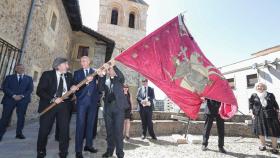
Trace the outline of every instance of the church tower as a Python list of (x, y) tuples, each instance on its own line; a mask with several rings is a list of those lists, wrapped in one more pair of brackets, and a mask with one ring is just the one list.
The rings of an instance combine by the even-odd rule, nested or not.
[[(141, 0), (100, 0), (100, 9), (98, 25), (98, 32), (114, 40), (116, 44), (112, 57), (116, 56), (129, 47), (141, 39), (146, 36), (146, 26), (148, 5), (145, 1)], [(140, 75), (134, 71), (122, 65), (118, 65), (121, 70), (124, 74), (126, 78), (126, 82), (130, 88), (130, 92), (133, 97), (133, 105), (137, 105), (136, 101), (134, 96), (136, 95), (138, 86), (141, 84), (139, 80), (140, 80)]]

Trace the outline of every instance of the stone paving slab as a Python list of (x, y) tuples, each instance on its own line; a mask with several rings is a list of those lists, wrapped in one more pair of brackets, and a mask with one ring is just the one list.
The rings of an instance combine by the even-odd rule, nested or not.
[[(209, 150), (205, 152), (201, 151), (201, 144), (180, 144), (179, 146), (173, 136), (160, 136), (158, 141), (153, 141), (149, 139), (141, 140), (139, 137), (130, 139), (130, 140), (125, 142), (125, 157), (128, 158), (217, 158), (275, 158), (280, 157), (280, 155), (274, 155), (267, 151), (262, 152), (258, 150), (258, 140), (255, 138), (229, 137), (225, 137), (225, 147), (229, 154), (222, 154), (218, 152), (217, 141), (217, 137), (215, 136), (210, 137), (209, 144)], [(38, 130), (38, 122), (34, 122), (29, 124), (25, 128), (24, 133), (27, 138), (28, 139), (22, 140), (15, 139), (15, 129), (13, 128), (8, 130), (2, 141), (0, 144), (0, 158), (36, 158), (36, 145)], [(84, 158), (100, 158), (102, 154), (106, 149), (105, 133), (99, 133), (97, 140), (93, 143), (97, 144), (94, 146), (100, 151), (96, 154), (84, 153)], [(53, 131), (50, 136), (47, 148), (47, 158), (58, 158), (58, 143), (54, 141), (54, 136)], [(72, 118), (71, 125), (71, 138), (69, 149), (69, 158), (75, 158), (75, 154), (74, 149), (75, 145), (74, 141), (75, 125), (75, 117)]]

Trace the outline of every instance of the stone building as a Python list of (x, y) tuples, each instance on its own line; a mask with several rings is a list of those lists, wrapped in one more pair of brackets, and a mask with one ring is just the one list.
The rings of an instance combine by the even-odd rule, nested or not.
[[(79, 68), (79, 58), (84, 55), (88, 55), (93, 61), (92, 66), (97, 68), (103, 63), (111, 58), (114, 47), (114, 41), (87, 27), (83, 26), (79, 7), (78, 0), (0, 0), (0, 71), (1, 76), (0, 81), (2, 84), (4, 76), (13, 73), (14, 65), (20, 58), (21, 49), (25, 34), (28, 19), (32, 19), (26, 42), (27, 43), (22, 62), (26, 67), (26, 73), (34, 78), (34, 86), (35, 84), (33, 95), (32, 102), (29, 106), (27, 114), (27, 118), (32, 118), (37, 113), (38, 101), (38, 97), (35, 95), (36, 87), (42, 72), (51, 69), (53, 59), (59, 56), (68, 58), (70, 62), (71, 70)], [(28, 18), (31, 10), (33, 2), (35, 3), (31, 16)], [(0, 91), (0, 100), (2, 97), (2, 91)]]
[[(148, 4), (142, 0), (100, 0), (100, 12), (98, 26), (98, 32), (105, 35), (114, 40), (117, 43), (113, 52), (113, 58), (119, 54), (124, 50), (131, 46), (138, 41), (143, 38), (146, 34), (146, 26), (147, 16)], [(130, 92), (132, 93), (132, 97), (136, 95), (137, 89), (140, 83), (139, 84), (140, 75), (134, 71), (122, 65), (119, 65), (126, 78), (126, 82), (130, 87)], [(135, 110), (137, 104), (136, 103), (135, 97), (133, 97), (133, 105)]]

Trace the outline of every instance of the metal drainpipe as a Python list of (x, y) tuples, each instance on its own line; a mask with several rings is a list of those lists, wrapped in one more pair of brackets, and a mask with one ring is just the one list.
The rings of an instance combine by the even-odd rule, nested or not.
[(21, 47), (21, 51), (19, 63), (21, 63), (22, 64), (26, 48), (27, 42), (29, 35), (29, 33), (31, 29), (32, 16), (34, 12), (35, 6), (35, 0), (32, 0), (31, 3), (31, 4), (28, 16), (26, 25), (25, 29), (22, 43)]

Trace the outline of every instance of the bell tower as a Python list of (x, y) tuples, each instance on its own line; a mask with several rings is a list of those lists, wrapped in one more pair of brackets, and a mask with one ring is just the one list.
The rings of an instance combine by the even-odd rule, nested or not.
[[(116, 44), (113, 53), (112, 58), (120, 54), (124, 50), (131, 46), (135, 43), (141, 39), (146, 36), (146, 29), (147, 15), (148, 5), (145, 1), (141, 0), (100, 0), (100, 9), (98, 25), (98, 32), (114, 40)], [(118, 66), (124, 74), (126, 80), (126, 84), (129, 84), (130, 92), (133, 97), (133, 106), (137, 105), (136, 101), (134, 96), (136, 95), (138, 87), (140, 83), (140, 75), (136, 72), (128, 68), (121, 64), (118, 65)], [(134, 109), (137, 107), (133, 107)]]

